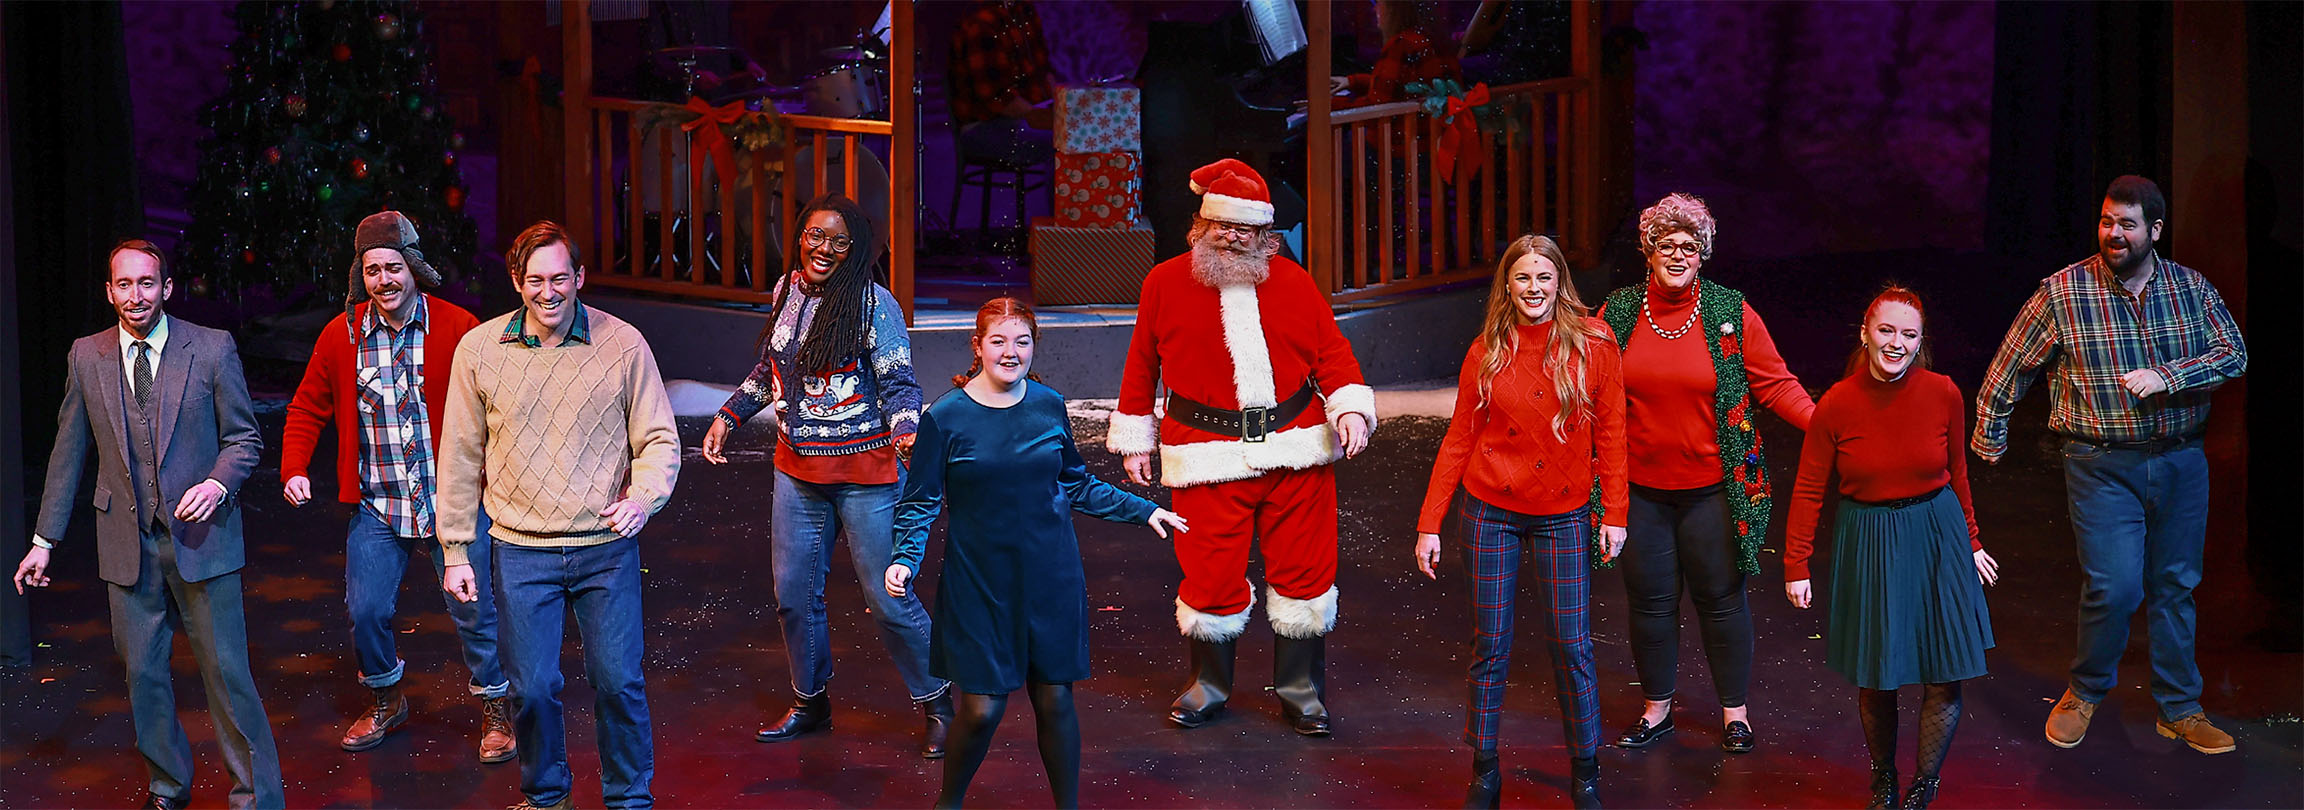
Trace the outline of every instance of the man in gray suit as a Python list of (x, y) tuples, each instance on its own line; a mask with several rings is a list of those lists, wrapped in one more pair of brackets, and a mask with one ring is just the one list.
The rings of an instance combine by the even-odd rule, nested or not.
[(94, 490), (100, 577), (107, 582), (115, 646), (125, 662), (136, 734), (149, 776), (148, 808), (186, 807), (193, 777), (189, 744), (177, 716), (169, 666), (174, 626), (181, 624), (200, 669), (224, 762), (233, 780), (232, 807), (283, 808), (281, 771), (271, 730), (254, 685), (249, 664), (239, 571), (244, 561), (240, 511), (234, 494), (257, 463), (262, 444), (234, 342), (228, 333), (166, 318), (162, 308), (172, 289), (163, 252), (144, 240), (128, 240), (112, 249), (106, 296), (118, 314), (119, 326), (75, 341), (68, 359), (69, 376), (33, 543), (13, 577), (17, 588), (47, 586), (51, 549), (66, 533), (87, 458), (92, 450), (99, 461)]

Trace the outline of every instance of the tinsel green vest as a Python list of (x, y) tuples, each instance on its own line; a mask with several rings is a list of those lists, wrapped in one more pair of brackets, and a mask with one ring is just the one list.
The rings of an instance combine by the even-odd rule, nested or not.
[[(1726, 500), (1739, 548), (1738, 566), (1745, 574), (1758, 575), (1757, 555), (1767, 530), (1772, 496), (1761, 439), (1754, 426), (1741, 334), (1744, 297), (1740, 292), (1710, 282), (1699, 282), (1697, 311), (1700, 322), (1696, 336), (1704, 340), (1712, 359), (1716, 380), (1714, 409)], [(1614, 332), (1619, 348), (1626, 347), (1641, 318), (1646, 281), (1618, 289), (1609, 294), (1601, 317)], [(1596, 523), (1603, 511), (1596, 484), (1591, 512)]]

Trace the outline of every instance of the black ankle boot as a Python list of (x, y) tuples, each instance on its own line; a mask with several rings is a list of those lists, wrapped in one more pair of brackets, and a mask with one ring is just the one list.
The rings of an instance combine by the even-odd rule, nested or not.
[(1224, 710), (1233, 683), (1236, 645), (1236, 639), (1219, 642), (1190, 639), (1188, 656), (1193, 680), (1173, 704), (1167, 718), (1175, 724), (1187, 729), (1196, 728), (1212, 720)]
[(948, 685), (937, 697), (920, 703), (925, 715), (925, 726), (921, 755), (928, 759), (939, 759), (945, 756), (948, 736), (954, 717), (954, 704), (951, 692), (952, 687)]
[(1463, 807), (1467, 810), (1499, 810), (1501, 795), (1501, 777), (1497, 755), (1492, 751), (1476, 752), (1473, 765), (1474, 777), (1468, 787)]
[(830, 720), (828, 694), (820, 694), (813, 697), (800, 697), (783, 716), (773, 723), (758, 730), (754, 738), (760, 742), (780, 742), (811, 733), (829, 730), (831, 726)]
[(1599, 769), (1596, 757), (1579, 757), (1572, 760), (1572, 780), (1569, 792), (1573, 807), (1579, 810), (1599, 810), (1602, 806), (1599, 795)]
[(1896, 810), (1898, 804), (1899, 786), (1899, 774), (1893, 766), (1883, 767), (1877, 765), (1873, 768), (1870, 790), (1870, 799), (1866, 810)]
[(1331, 734), (1329, 715), (1324, 703), (1325, 640), (1320, 637), (1299, 639), (1276, 635), (1274, 657), (1274, 693), (1282, 701), (1283, 718), (1297, 733), (1307, 736), (1325, 737)]
[(1900, 807), (1904, 810), (1925, 810), (1934, 799), (1939, 785), (1939, 778), (1934, 776), (1925, 776), (1916, 778), (1909, 788)]

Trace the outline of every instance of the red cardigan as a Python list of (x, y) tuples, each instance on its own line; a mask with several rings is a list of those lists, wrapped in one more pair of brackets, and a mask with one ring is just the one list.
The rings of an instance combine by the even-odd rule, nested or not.
[[(290, 403), (283, 432), (281, 477), (283, 482), (297, 476), (309, 476), (309, 464), (323, 428), (332, 421), (336, 429), (338, 496), (342, 503), (358, 503), (361, 499), (358, 459), (362, 445), (354, 386), (356, 373), (355, 346), (346, 325), (346, 317), (341, 314), (330, 320), (319, 336), (302, 381)], [(441, 433), (449, 373), (458, 343), (479, 322), (471, 313), (441, 298), (426, 294), (427, 317), (424, 352), (425, 376), (424, 396), (432, 435), (436, 441)], [(353, 317), (364, 318), (369, 304), (360, 304)]]
[(1895, 383), (1875, 380), (1867, 369), (1835, 385), (1817, 403), (1803, 446), (1786, 529), (1784, 563), (1787, 583), (1810, 578), (1809, 560), (1826, 482), (1836, 469), (1840, 479), (1838, 491), (1843, 497), (1878, 503), (1919, 496), (1951, 486), (1965, 514), (1972, 550), (1980, 550), (1964, 455), (1966, 402), (1955, 383), (1942, 374), (1915, 368)]
[(1461, 369), (1454, 415), (1437, 456), (1418, 521), (1418, 533), (1437, 533), (1459, 482), (1469, 494), (1493, 506), (1530, 515), (1562, 514), (1587, 504), (1597, 472), (1607, 526), (1624, 527), (1627, 510), (1625, 405), (1621, 361), (1611, 336), (1601, 329), (1588, 342), (1587, 388), (1591, 397), (1589, 419), (1567, 426), (1564, 440), (1554, 438), (1552, 424), (1558, 409), (1553, 383), (1544, 368), (1544, 353), (1553, 325), (1520, 326), (1514, 358), (1492, 380), (1489, 407), (1479, 408), (1479, 375), (1487, 353), (1479, 341), (1473, 343)]

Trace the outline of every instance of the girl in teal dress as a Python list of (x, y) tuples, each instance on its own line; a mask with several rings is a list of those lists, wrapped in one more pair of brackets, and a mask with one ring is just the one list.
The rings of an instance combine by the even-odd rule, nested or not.
[(948, 539), (936, 591), (930, 662), (932, 672), (959, 685), (957, 713), (937, 807), (957, 807), (988, 749), (1010, 693), (1028, 686), (1037, 721), (1040, 751), (1057, 807), (1077, 807), (1079, 737), (1070, 684), (1089, 675), (1085, 578), (1071, 516), (1074, 511), (1116, 522), (1148, 524), (1163, 537), (1186, 528), (1182, 517), (1089, 475), (1071, 437), (1063, 395), (1028, 378), (1037, 328), (1030, 309), (1013, 298), (1001, 298), (980, 309), (972, 341), (976, 364), (922, 416), (906, 493), (897, 506), (893, 562), (885, 572), (885, 587), (892, 596), (904, 596), (922, 561), (930, 526), (949, 501)]

